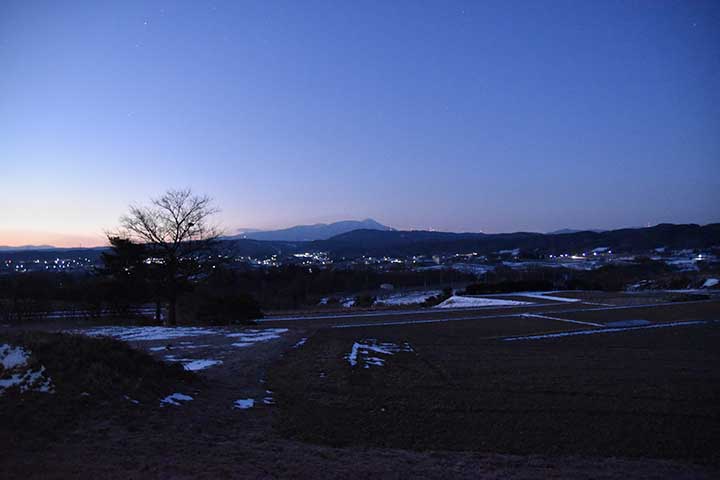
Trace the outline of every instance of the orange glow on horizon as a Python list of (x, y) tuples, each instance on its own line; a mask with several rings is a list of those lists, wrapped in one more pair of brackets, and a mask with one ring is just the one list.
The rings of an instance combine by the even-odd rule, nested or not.
[(92, 247), (103, 246), (107, 244), (107, 238), (102, 234), (91, 235), (36, 231), (20, 230), (0, 230), (0, 246), (48, 245), (65, 248), (76, 247)]

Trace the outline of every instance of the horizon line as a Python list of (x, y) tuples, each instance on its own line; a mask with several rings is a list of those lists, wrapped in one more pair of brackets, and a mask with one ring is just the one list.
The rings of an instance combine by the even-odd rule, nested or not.
[[(400, 229), (383, 225), (398, 232), (430, 232), (464, 234), (479, 234), (492, 235), (526, 233), (532, 233), (545, 235), (587, 232), (601, 233), (620, 230), (651, 228), (661, 225), (696, 225), (701, 227), (720, 223), (720, 222), (697, 223), (690, 222), (686, 223), (661, 222), (650, 225), (601, 229), (597, 228), (580, 229), (567, 227), (544, 232), (525, 230), (519, 230), (499, 232), (441, 230), (430, 228), (418, 228)], [(98, 245), (92, 241), (85, 245), (81, 242), (66, 245), (51, 243), (14, 243), (0, 241), (0, 250), (22, 250), (79, 249), (90, 249), (108, 247), (107, 241)], [(255, 230), (247, 233), (258, 233), (271, 232), (305, 226), (322, 225), (322, 223), (314, 224), (301, 224), (270, 230)], [(221, 235), (219, 238), (224, 239), (228, 237), (242, 235), (242, 234)], [(63, 234), (54, 233), (49, 236), (63, 236)], [(272, 241), (270, 240), (256, 240), (260, 241)], [(342, 220), (341, 222), (354, 220)], [(88, 235), (87, 239), (92, 238)], [(339, 222), (330, 222), (330, 224)], [(71, 234), (67, 236), (76, 236)]]

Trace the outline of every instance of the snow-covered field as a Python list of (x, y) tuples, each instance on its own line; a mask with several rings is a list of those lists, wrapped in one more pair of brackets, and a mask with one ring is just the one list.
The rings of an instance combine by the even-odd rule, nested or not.
[(33, 369), (29, 363), (31, 352), (28, 351), (21, 347), (7, 344), (0, 344), (0, 362), (2, 365), (2, 370), (0, 373), (0, 395), (2, 395), (7, 388), (14, 387), (19, 387), (21, 392), (34, 391), (39, 392), (50, 393), (54, 393), (54, 388), (51, 378), (46, 374), (44, 365)]
[(472, 263), (456, 263), (451, 265), (452, 269), (459, 272), (471, 274), (477, 276), (475, 277), (480, 277), (488, 272), (495, 270), (495, 266), (491, 265), (480, 264)]
[[(92, 328), (73, 332), (95, 337), (100, 336), (107, 336), (126, 341), (162, 341), (200, 336), (204, 337), (203, 342), (196, 344), (191, 341), (180, 341), (170, 345), (152, 346), (147, 349), (152, 352), (167, 352), (163, 357), (164, 361), (180, 363), (186, 371), (198, 371), (223, 364), (222, 360), (210, 358), (188, 358), (189, 353), (197, 349), (214, 349), (226, 347), (249, 347), (259, 343), (277, 339), (289, 329), (282, 328), (246, 329), (239, 331), (233, 331), (226, 328), (176, 327), (119, 327), (110, 327)], [(215, 337), (223, 337), (226, 341), (214, 344), (208, 342), (211, 335)], [(208, 354), (206, 350), (196, 356), (204, 356)]]
[(281, 337), (279, 336), (289, 330), (285, 328), (270, 328), (266, 329), (246, 330), (239, 333), (232, 333), (225, 335), (230, 338), (237, 339), (232, 345), (236, 347), (247, 347), (259, 342), (263, 342), (279, 338)]
[(515, 306), (530, 305), (533, 303), (514, 300), (497, 299), (482, 297), (475, 297), (454, 295), (433, 308), (459, 308), (480, 307), (503, 306)]
[(407, 343), (400, 345), (394, 343), (386, 342), (382, 343), (374, 339), (366, 339), (355, 342), (354, 343), (350, 352), (346, 357), (350, 365), (354, 367), (360, 364), (365, 368), (372, 366), (383, 366), (385, 362), (384, 356), (389, 356), (399, 352), (413, 352), (412, 347)]
[(147, 341), (168, 340), (176, 338), (218, 334), (220, 331), (215, 329), (196, 327), (161, 327), (157, 326), (129, 327), (118, 326), (116, 327), (101, 327), (82, 330), (75, 332), (90, 336), (110, 336), (117, 339), (127, 341)]
[[(245, 347), (258, 343), (280, 338), (281, 334), (288, 331), (284, 328), (248, 329), (237, 332), (230, 332), (224, 328), (182, 327), (125, 327), (120, 326), (116, 327), (101, 327), (73, 331), (88, 336), (108, 336), (125, 341), (161, 341), (181, 338), (212, 335), (223, 336), (235, 340), (232, 346)], [(173, 345), (173, 349), (189, 349), (206, 347), (210, 345), (198, 345), (186, 341)], [(152, 347), (151, 351), (161, 351), (166, 347)]]
[[(423, 303), (427, 298), (441, 294), (442, 290), (429, 290), (425, 291), (418, 291), (400, 292), (380, 295), (376, 297), (375, 305), (381, 304), (391, 306), (397, 306), (417, 304)], [(356, 297), (352, 296), (339, 297), (339, 304), (344, 308), (351, 308), (355, 305)], [(327, 305), (329, 298), (324, 298), (320, 300), (319, 305)]]
[(439, 290), (432, 290), (428, 291), (399, 293), (377, 298), (376, 303), (381, 303), (387, 305), (407, 305), (423, 303), (429, 297), (440, 295), (442, 292)]

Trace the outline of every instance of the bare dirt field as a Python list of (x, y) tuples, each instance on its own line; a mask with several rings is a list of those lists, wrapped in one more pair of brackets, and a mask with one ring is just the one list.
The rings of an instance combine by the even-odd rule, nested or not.
[[(185, 363), (215, 361), (213, 365), (197, 371), (198, 381), (177, 387), (193, 399), (174, 406), (147, 401), (136, 404), (120, 398), (96, 403), (85, 401), (53, 407), (53, 394), (31, 394), (23, 404), (24, 414), (36, 417), (26, 430), (4, 420), (0, 430), (3, 447), (0, 476), (7, 478), (351, 478), (370, 475), (381, 478), (716, 478), (720, 473), (720, 319), (720, 300), (666, 304), (666, 297), (648, 295), (643, 302), (624, 301), (622, 294), (597, 294), (578, 302), (525, 298), (534, 305), (506, 308), (340, 313), (321, 318), (271, 317), (255, 328), (222, 328), (170, 338), (125, 330), (105, 331), (163, 360)], [(0, 419), (18, 414), (4, 407), (0, 396)], [(238, 400), (255, 402), (251, 408), (235, 408)]]

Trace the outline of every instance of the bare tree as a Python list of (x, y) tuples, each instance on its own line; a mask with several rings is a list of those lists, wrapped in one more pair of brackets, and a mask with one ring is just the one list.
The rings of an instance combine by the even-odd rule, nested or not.
[(157, 199), (153, 199), (150, 206), (130, 206), (129, 213), (120, 218), (121, 230), (113, 235), (146, 245), (149, 256), (146, 261), (156, 264), (160, 273), (159, 278), (160, 286), (158, 290), (167, 301), (168, 309), (166, 324), (176, 325), (176, 309), (178, 297), (193, 274), (197, 273), (201, 257), (212, 251), (221, 233), (219, 229), (209, 223), (209, 218), (220, 210), (213, 206), (210, 197), (194, 195), (190, 189), (170, 190)]

